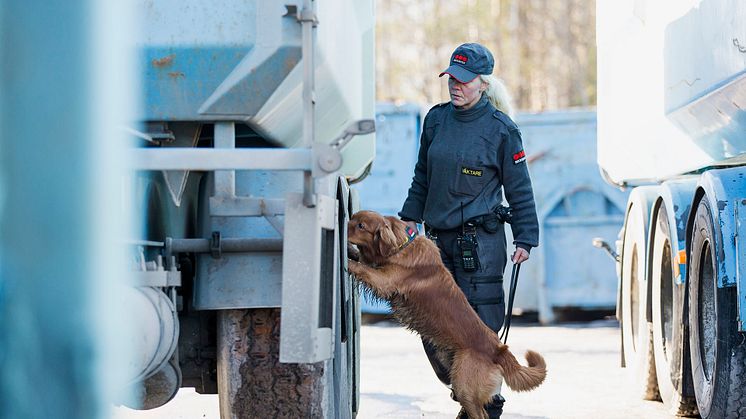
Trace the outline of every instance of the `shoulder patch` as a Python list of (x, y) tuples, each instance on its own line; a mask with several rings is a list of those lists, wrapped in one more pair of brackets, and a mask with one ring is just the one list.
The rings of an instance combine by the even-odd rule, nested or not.
[(513, 160), (514, 164), (518, 164), (526, 160), (526, 155), (524, 150), (520, 150), (519, 152), (514, 154), (513, 156)]

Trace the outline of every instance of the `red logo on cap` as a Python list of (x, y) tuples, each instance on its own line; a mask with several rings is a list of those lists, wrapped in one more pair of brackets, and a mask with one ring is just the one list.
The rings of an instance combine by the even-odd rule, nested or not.
[(466, 64), (469, 58), (463, 55), (457, 54), (453, 56), (453, 62), (455, 62), (461, 64)]

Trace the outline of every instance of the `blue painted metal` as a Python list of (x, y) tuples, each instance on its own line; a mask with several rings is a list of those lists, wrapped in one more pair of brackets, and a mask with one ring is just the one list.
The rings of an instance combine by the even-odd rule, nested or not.
[[(698, 186), (704, 194), (704, 199), (708, 199), (713, 212), (713, 220), (715, 228), (715, 243), (713, 247), (714, 251), (718, 274), (718, 287), (735, 286), (739, 277), (746, 274), (738, 269), (736, 264), (737, 256), (736, 242), (737, 238), (737, 204), (746, 198), (746, 167), (735, 167), (726, 169), (710, 170), (701, 175)], [(741, 218), (745, 214), (740, 214)]]
[[(672, 213), (673, 217), (669, 216), (669, 228), (672, 253), (678, 262), (678, 272), (674, 272), (675, 279), (675, 283), (680, 285), (686, 283), (686, 270), (687, 262), (685, 254), (686, 250), (686, 241), (687, 235), (686, 229), (687, 223), (691, 209), (692, 201), (698, 178), (692, 175), (691, 177), (667, 181), (661, 184), (658, 192), (660, 196), (660, 200), (659, 204), (665, 205), (667, 215)], [(655, 221), (651, 218), (650, 222), (651, 224), (650, 229)], [(652, 255), (648, 255), (649, 261)]]
[[(700, 178), (694, 204), (696, 205), (699, 199), (707, 199), (714, 212), (712, 215), (715, 228), (715, 234), (713, 246), (717, 269), (717, 287), (737, 286), (737, 305), (739, 317), (738, 326), (740, 331), (746, 331), (746, 256), (746, 199), (746, 166), (733, 168), (710, 170), (704, 173)], [(689, 229), (692, 224), (693, 214), (691, 214), (688, 221)]]
[[(300, 26), (292, 16), (283, 18), (284, 4), (266, 5), (251, 1), (231, 0), (221, 2), (220, 8), (207, 1), (188, 1), (160, 0), (141, 2), (139, 9), (143, 11), (142, 31), (139, 35), (141, 50), (141, 73), (143, 77), (145, 94), (142, 120), (195, 120), (215, 118), (214, 114), (252, 116), (258, 110), (300, 60)], [(212, 97), (225, 84), (216, 97)]]
[(692, 140), (712, 159), (712, 165), (741, 165), (746, 163), (746, 109), (746, 70), (733, 78), (719, 85), (713, 90), (685, 105), (671, 111), (666, 115), (693, 139)]
[(743, 52), (746, 47), (746, 34), (743, 30), (743, 23), (746, 18), (746, 4), (738, 0), (704, 0), (665, 28), (664, 57), (665, 106), (668, 117), (678, 124), (715, 162), (725, 161), (741, 155), (740, 163), (746, 163), (746, 88), (746, 63), (743, 58)]
[[(301, 25), (289, 8), (297, 6), (297, 1), (283, 2), (248, 0), (221, 0), (219, 7), (209, 0), (139, 0), (139, 9), (143, 11), (143, 21), (137, 34), (140, 51), (140, 72), (144, 81), (143, 111), (138, 119), (144, 121), (244, 121), (263, 137), (284, 147), (302, 147), (303, 113), (302, 87), (304, 68), (301, 64)], [(329, 0), (311, 3), (320, 23), (314, 31), (315, 142), (330, 143), (353, 121), (374, 117), (374, 31), (375, 15), (372, 1)], [(345, 149), (342, 173), (355, 177), (372, 161), (374, 138), (372, 134), (351, 142)]]
[(735, 204), (736, 226), (736, 240), (735, 244), (736, 256), (736, 263), (737, 291), (738, 298), (737, 302), (739, 318), (738, 325), (740, 331), (746, 331), (746, 199), (737, 199)]
[[(608, 256), (592, 247), (592, 239), (598, 236), (614, 244), (623, 221), (627, 194), (605, 184), (599, 174), (595, 159), (596, 115), (591, 111), (565, 111), (518, 115), (516, 121), (521, 129), (528, 158), (541, 229), (540, 247), (532, 250), (531, 259), (523, 268), (515, 305), (525, 310), (539, 310), (542, 321), (552, 321), (554, 308), (567, 307), (589, 309), (609, 309), (615, 306), (617, 298), (617, 283), (614, 266), (608, 263)], [(508, 233), (508, 244), (513, 238)]]
[[(222, 259), (214, 259), (209, 255), (197, 255), (197, 279), (195, 283), (194, 302), (195, 308), (200, 310), (213, 309), (273, 307), (281, 307), (282, 275), (282, 252), (261, 252), (253, 253), (224, 255)], [(207, 199), (213, 192), (203, 191), (199, 195), (203, 200), (199, 213), (200, 237), (210, 237), (212, 231), (220, 231), (222, 237), (280, 238), (283, 236), (263, 217), (210, 217), (207, 211)], [(236, 179), (236, 195), (241, 196), (260, 196), (266, 199), (284, 199), (287, 192), (302, 192), (302, 172), (278, 172), (240, 171), (235, 173)], [(209, 175), (205, 187), (209, 189), (213, 176)]]
[(396, 215), (401, 208), (410, 186), (419, 147), (420, 128), (420, 108), (412, 104), (397, 105), (386, 103), (379, 103), (376, 107), (376, 156), (370, 174), (358, 187), (361, 202), (365, 209), (373, 210), (386, 215)]
[(132, 116), (131, 97), (137, 86), (127, 70), (134, 61), (125, 40), (134, 26), (129, 2), (112, 2), (51, 0), (42, 4), (20, 0), (0, 1), (0, 166), (0, 261), (0, 415), (4, 418), (107, 418), (114, 394), (122, 388), (128, 353), (134, 341), (122, 313), (119, 292), (126, 282), (121, 239), (129, 222), (120, 205), (123, 154), (119, 148), (127, 139), (117, 128)]

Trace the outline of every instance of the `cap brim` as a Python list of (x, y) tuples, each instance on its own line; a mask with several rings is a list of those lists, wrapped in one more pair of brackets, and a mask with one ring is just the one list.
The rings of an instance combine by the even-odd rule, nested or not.
[(439, 77), (441, 77), (445, 74), (447, 74), (451, 77), (462, 83), (467, 83), (475, 79), (479, 75), (467, 70), (460, 66), (454, 64), (448, 67), (447, 69), (440, 73)]

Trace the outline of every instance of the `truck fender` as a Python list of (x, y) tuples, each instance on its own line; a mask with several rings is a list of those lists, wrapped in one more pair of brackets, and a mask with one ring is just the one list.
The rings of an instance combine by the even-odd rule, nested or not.
[[(675, 273), (676, 283), (680, 285), (686, 282), (686, 260), (687, 226), (698, 177), (693, 176), (684, 178), (666, 181), (660, 186), (659, 197), (653, 206), (650, 221), (649, 229), (650, 235), (654, 234), (653, 224), (656, 219), (661, 206), (665, 206), (666, 212), (672, 216), (669, 220), (669, 228), (673, 255), (677, 255), (679, 272)], [(648, 242), (648, 260), (652, 260), (652, 236)], [(648, 267), (648, 275), (652, 275), (652, 267)]]
[[(713, 211), (713, 222), (716, 227), (714, 249), (718, 271), (718, 287), (735, 286), (738, 280), (742, 281), (741, 285), (746, 285), (746, 258), (737, 256), (746, 254), (746, 222), (743, 221), (746, 217), (746, 168), (738, 167), (724, 169), (710, 170), (701, 175), (691, 206), (695, 209), (701, 199), (707, 199)], [(695, 214), (690, 212), (687, 222), (686, 238), (687, 260), (689, 260), (692, 230)], [(738, 218), (742, 220), (739, 227)]]

